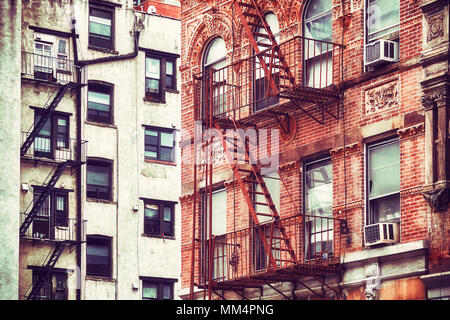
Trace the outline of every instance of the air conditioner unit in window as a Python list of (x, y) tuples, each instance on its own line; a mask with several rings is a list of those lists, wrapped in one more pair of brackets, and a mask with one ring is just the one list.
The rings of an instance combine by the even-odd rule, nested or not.
[(364, 52), (364, 59), (365, 66), (369, 67), (373, 67), (382, 64), (398, 61), (399, 57), (399, 45), (397, 42), (385, 40), (378, 40), (371, 43), (365, 45)]
[(371, 246), (379, 244), (384, 244), (397, 243), (399, 240), (399, 223), (379, 223), (377, 224), (369, 225), (364, 227), (365, 246)]

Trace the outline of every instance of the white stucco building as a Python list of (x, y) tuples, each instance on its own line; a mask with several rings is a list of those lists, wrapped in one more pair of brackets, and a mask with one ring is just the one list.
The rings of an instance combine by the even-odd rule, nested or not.
[[(20, 109), (11, 126), (0, 134), (11, 137), (9, 148), (17, 154), (9, 170), (16, 174), (15, 179), (5, 179), (5, 170), (1, 171), (2, 181), (9, 181), (9, 189), (17, 190), (16, 198), (2, 196), (2, 206), (8, 202), (10, 221), (1, 221), (1, 229), (17, 225), (17, 231), (8, 235), (5, 244), (10, 250), (2, 260), (17, 263), (1, 265), (1, 274), (7, 272), (12, 276), (1, 278), (6, 284), (0, 295), (9, 299), (178, 299), (180, 271), (180, 211), (178, 201), (180, 195), (179, 134), (180, 125), (179, 64), (180, 38), (180, 20), (155, 13), (139, 12), (133, 9), (133, 0), (24, 0), (10, 4), (19, 14), (14, 21), (16, 30), (21, 30), (21, 46), (12, 44), (5, 53), (21, 61), (21, 74), (2, 64), (1, 73), (12, 74), (16, 84), (20, 83), (21, 91), (2, 104), (16, 101)], [(20, 136), (20, 148), (13, 144)], [(6, 31), (0, 37), (7, 39)]]

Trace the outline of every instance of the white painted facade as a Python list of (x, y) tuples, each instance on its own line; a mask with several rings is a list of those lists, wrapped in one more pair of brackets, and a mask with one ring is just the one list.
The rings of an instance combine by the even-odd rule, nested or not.
[[(76, 139), (81, 134), (81, 141), (87, 141), (85, 155), (88, 164), (91, 159), (103, 159), (111, 163), (111, 200), (92, 199), (87, 196), (87, 163), (81, 165), (81, 175), (77, 175), (77, 169), (68, 166), (54, 187), (68, 192), (68, 218), (86, 220), (86, 235), (108, 237), (111, 242), (110, 260), (111, 276), (103, 277), (86, 274), (87, 243), (83, 242), (79, 247), (67, 245), (54, 268), (66, 274), (67, 299), (141, 300), (143, 296), (143, 282), (168, 279), (173, 285), (173, 298), (178, 299), (181, 269), (180, 265), (181, 219), (178, 201), (181, 192), (180, 175), (179, 129), (181, 125), (180, 76), (178, 71), (179, 59), (175, 61), (176, 89), (165, 93), (165, 103), (152, 102), (145, 98), (146, 54), (151, 50), (169, 54), (173, 57), (179, 57), (181, 25), (180, 20), (133, 11), (133, 0), (60, 0), (51, 2), (42, 0), (23, 0), (18, 12), (22, 11), (22, 48), (16, 48), (16, 58), (20, 60), (21, 52), (34, 53), (37, 36), (44, 43), (52, 44), (56, 54), (58, 37), (67, 36), (67, 59), (84, 61), (115, 56), (117, 61), (85, 64), (82, 68), (82, 86), (77, 97), (77, 90), (67, 92), (54, 112), (68, 117), (70, 139)], [(33, 271), (42, 266), (55, 243), (47, 240), (19, 239), (19, 233), (7, 232), (15, 237), (7, 245), (12, 249), (17, 246), (16, 253), (9, 256), (9, 260), (14, 261), (8, 268), (13, 268), (19, 276), (15, 278), (11, 270), (11, 280), (3, 278), (0, 281), (11, 281), (10, 286), (18, 290), (0, 294), (5, 297), (23, 299), (32, 282)], [(37, 161), (31, 150), (20, 162), (19, 155), (14, 159), (14, 167), (20, 175), (20, 181), (11, 180), (17, 193), (16, 223), (8, 223), (8, 228), (21, 223), (19, 212), (24, 212), (32, 201), (35, 187), (43, 184), (50, 171), (56, 167), (56, 161)], [(17, 104), (21, 105), (14, 130), (17, 139), (34, 124), (36, 108), (43, 108), (56, 87), (54, 83), (22, 77), (21, 92), (17, 94)], [(169, 237), (144, 235), (144, 199), (170, 202), (174, 204), (174, 235)], [(113, 13), (112, 33), (114, 46), (110, 51), (96, 50), (89, 45), (89, 28), (90, 4), (109, 7)], [(145, 160), (145, 126), (174, 130), (175, 160), (169, 163)], [(109, 125), (87, 120), (88, 95), (90, 81), (100, 81), (112, 85), (112, 120)], [(134, 32), (139, 31), (139, 49), (135, 54)], [(71, 39), (76, 34), (76, 45)], [(20, 75), (16, 74), (17, 80), (20, 84)]]

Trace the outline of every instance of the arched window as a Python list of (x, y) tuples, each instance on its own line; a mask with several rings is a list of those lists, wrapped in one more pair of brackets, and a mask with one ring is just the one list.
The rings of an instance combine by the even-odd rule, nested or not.
[[(225, 95), (226, 73), (222, 68), (226, 66), (226, 50), (225, 41), (219, 37), (215, 37), (207, 46), (203, 58), (203, 74), (205, 75), (203, 89), (204, 102), (203, 107), (203, 115), (205, 115), (212, 101), (213, 113), (214, 116), (224, 116), (225, 110)], [(211, 69), (214, 70), (213, 80), (211, 81), (210, 75)], [(211, 97), (211, 85), (213, 92), (213, 97)]]
[(332, 45), (328, 42), (332, 42), (332, 0), (311, 0), (307, 5), (304, 14), (303, 31), (304, 29), (305, 43), (305, 82), (308, 87), (321, 88), (328, 86), (332, 84)]
[[(267, 90), (269, 86), (267, 75), (258, 58), (255, 58), (255, 68), (254, 77), (255, 81), (254, 90), (255, 111), (257, 111), (278, 103), (279, 99), (275, 96), (267, 97)], [(279, 42), (279, 32), (280, 30), (278, 20), (275, 14), (271, 12), (267, 12), (264, 17), (278, 44)], [(263, 44), (272, 45), (270, 39), (260, 35), (267, 35), (267, 32), (263, 26), (255, 29), (256, 38), (255, 39), (258, 44), (258, 50), (263, 51), (269, 48)], [(273, 69), (272, 73), (276, 82), (280, 79), (275, 76), (279, 69)], [(265, 57), (266, 66), (270, 64), (270, 57)], [(274, 65), (278, 64), (278, 58), (273, 61)]]

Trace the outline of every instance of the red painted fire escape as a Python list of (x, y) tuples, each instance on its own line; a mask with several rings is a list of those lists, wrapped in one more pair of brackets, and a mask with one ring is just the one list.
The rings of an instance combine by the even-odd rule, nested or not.
[[(200, 229), (194, 225), (198, 221), (197, 212), (201, 211), (198, 172), (202, 171), (202, 196), (212, 204), (213, 185), (213, 163), (194, 164), (194, 218), (191, 269), (191, 299), (194, 286), (204, 289), (204, 298), (211, 298), (213, 292), (222, 297), (218, 290), (231, 290), (245, 298), (242, 290), (246, 288), (260, 288), (265, 284), (278, 291), (272, 284), (281, 281), (298, 280), (306, 276), (311, 276), (319, 280), (325, 287), (324, 275), (339, 272), (339, 258), (337, 249), (332, 257), (310, 258), (306, 261), (303, 229), (308, 218), (300, 213), (289, 217), (281, 217), (269, 191), (259, 164), (252, 160), (251, 146), (242, 133), (245, 128), (251, 127), (256, 128), (259, 122), (274, 119), (282, 126), (281, 120), (290, 119), (292, 113), (302, 111), (319, 123), (325, 123), (326, 115), (339, 119), (339, 89), (331, 79), (314, 79), (316, 74), (328, 76), (331, 70), (314, 70), (312, 75), (307, 73), (312, 62), (321, 68), (330, 61), (335, 65), (332, 74), (334, 80), (340, 77), (342, 46), (333, 43), (300, 37), (295, 37), (279, 45), (266, 20), (263, 11), (256, 0), (245, 2), (233, 1), (235, 16), (240, 22), (252, 48), (254, 55), (217, 70), (210, 69), (194, 78), (195, 119), (201, 121), (205, 130), (216, 130), (227, 162), (248, 208), (252, 221), (250, 227), (217, 237), (211, 233), (211, 222), (205, 232), (210, 234), (202, 239)], [(265, 81), (263, 99), (278, 98), (277, 103), (255, 110), (256, 102), (254, 96), (256, 71), (263, 72)], [(260, 254), (265, 257), (260, 261), (258, 271), (254, 267), (255, 261), (252, 257), (257, 247), (261, 248)], [(215, 140), (211, 136), (206, 143), (202, 142), (203, 151), (210, 151)], [(329, 218), (336, 231), (340, 228), (341, 220)], [(212, 221), (212, 205), (202, 211)], [(228, 137), (227, 128), (235, 132), (233, 137)], [(280, 129), (289, 131), (289, 120), (287, 126)], [(261, 207), (268, 209), (259, 212)]]

